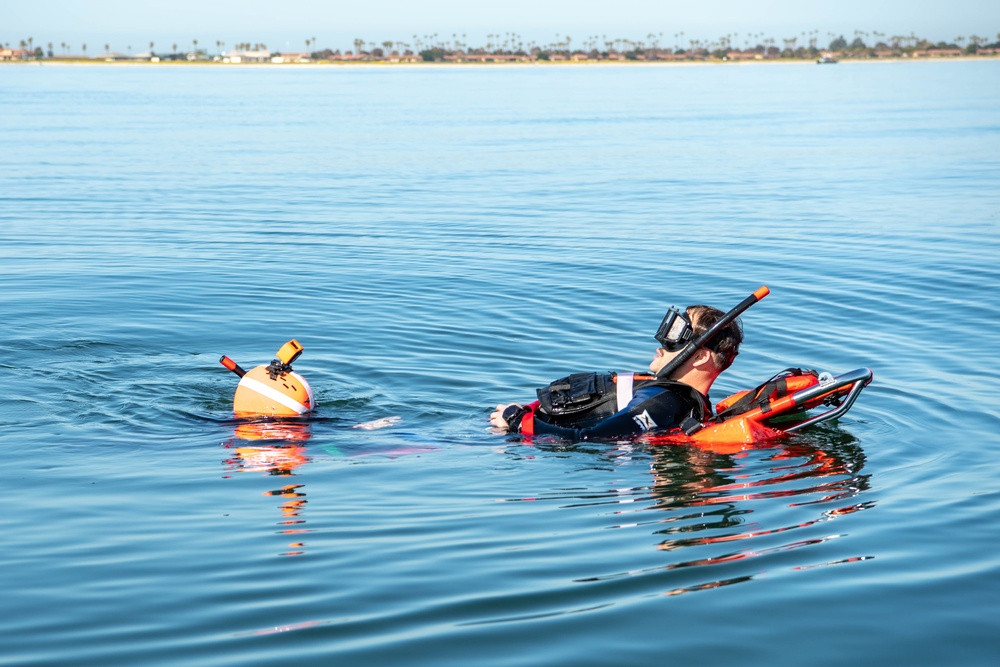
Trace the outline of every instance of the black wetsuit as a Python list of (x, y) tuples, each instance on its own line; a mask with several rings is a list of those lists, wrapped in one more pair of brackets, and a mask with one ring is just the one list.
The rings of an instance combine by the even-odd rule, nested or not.
[(630, 402), (621, 410), (589, 426), (577, 427), (570, 424), (556, 424), (551, 416), (536, 409), (533, 413), (529, 428), (522, 431), (522, 425), (528, 412), (525, 408), (510, 407), (504, 414), (511, 432), (545, 436), (574, 441), (634, 436), (649, 431), (663, 431), (677, 428), (690, 418), (700, 421), (712, 412), (708, 398), (685, 385), (671, 383), (666, 386), (658, 385), (647, 386), (636, 389)]

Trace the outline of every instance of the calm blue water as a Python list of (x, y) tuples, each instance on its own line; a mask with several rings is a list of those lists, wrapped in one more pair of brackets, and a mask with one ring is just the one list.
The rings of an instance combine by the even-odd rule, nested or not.
[[(1000, 61), (711, 67), (391, 68), (0, 67), (0, 414), (3, 472), (0, 665), (328, 665), (995, 664), (1000, 603), (1000, 413), (995, 399), (1000, 337)], [(869, 365), (877, 378), (844, 420), (783, 443), (731, 456), (682, 447), (525, 444), (489, 433), (486, 416), (498, 402), (530, 400), (537, 385), (579, 370), (644, 370), (655, 346), (652, 335), (666, 307), (702, 301), (727, 308), (764, 283), (773, 293), (744, 316), (745, 352), (712, 391), (715, 400), (792, 365), (840, 372)], [(266, 362), (292, 336), (306, 348), (295, 368), (311, 381), (321, 407), (313, 420), (282, 432), (256, 433), (230, 417), (236, 378), (217, 363), (225, 353), (247, 367)], [(369, 432), (351, 426), (392, 415), (399, 423)]]

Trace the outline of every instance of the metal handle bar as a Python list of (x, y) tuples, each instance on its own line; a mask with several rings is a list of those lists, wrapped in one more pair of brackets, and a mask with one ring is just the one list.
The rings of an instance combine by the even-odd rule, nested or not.
[(848, 411), (862, 391), (873, 380), (873, 372), (867, 368), (859, 368), (835, 377), (831, 383), (817, 385), (804, 389), (789, 396), (795, 406), (800, 407), (812, 400), (822, 397), (846, 386), (852, 387), (840, 405), (826, 412), (783, 430), (787, 432), (793, 432), (821, 422), (839, 417)]

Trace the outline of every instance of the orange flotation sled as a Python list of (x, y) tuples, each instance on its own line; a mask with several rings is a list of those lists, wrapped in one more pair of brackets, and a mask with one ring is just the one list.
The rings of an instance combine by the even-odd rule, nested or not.
[(688, 431), (646, 436), (642, 439), (654, 445), (680, 444), (689, 443), (711, 446), (743, 446), (775, 439), (822, 422), (838, 418), (848, 411), (862, 391), (873, 379), (873, 372), (867, 368), (861, 368), (836, 376), (797, 369), (784, 370), (753, 390), (739, 392), (719, 402), (716, 407), (716, 416)]

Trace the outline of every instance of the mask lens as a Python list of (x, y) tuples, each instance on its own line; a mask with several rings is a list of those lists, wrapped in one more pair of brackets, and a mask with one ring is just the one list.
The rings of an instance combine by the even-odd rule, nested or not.
[(692, 338), (693, 332), (690, 323), (685, 316), (672, 307), (665, 316), (656, 334), (655, 338), (663, 348), (671, 352), (677, 351)]

